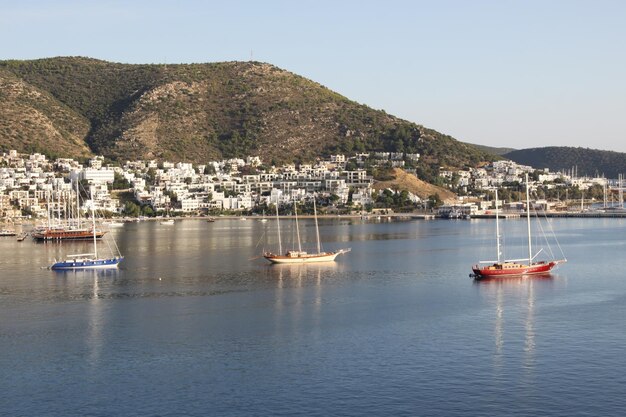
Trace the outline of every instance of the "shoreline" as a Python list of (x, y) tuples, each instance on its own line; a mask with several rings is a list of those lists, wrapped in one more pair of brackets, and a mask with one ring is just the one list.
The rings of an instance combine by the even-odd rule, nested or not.
[[(187, 216), (134, 218), (115, 217), (99, 220), (99, 222), (106, 221), (134, 222), (151, 221), (161, 221), (165, 219), (179, 220), (181, 221), (186, 220), (207, 221), (211, 219), (214, 221), (225, 220), (260, 220), (264, 218), (267, 220), (274, 220), (278, 216), (242, 215), (220, 215), (216, 216)], [(365, 220), (388, 219), (398, 219), (405, 220), (409, 219), (420, 220), (432, 220), (436, 219), (447, 220), (460, 220), (458, 219), (449, 219), (436, 214), (424, 213), (393, 213), (391, 214), (329, 214), (317, 215), (317, 219), (361, 219)], [(614, 212), (547, 212), (539, 214), (531, 213), (531, 217), (566, 218), (626, 218), (626, 211), (618, 211)], [(32, 225), (45, 221), (45, 219), (17, 219), (17, 221), (10, 219), (2, 219), (0, 225), (7, 226)], [(495, 213), (482, 213), (473, 215), (467, 220), (476, 219), (495, 219)], [(499, 217), (504, 219), (509, 218), (520, 218), (525, 217), (525, 213), (514, 212), (516, 213), (500, 213)], [(300, 219), (314, 219), (314, 215), (307, 214), (296, 216)], [(278, 219), (296, 219), (295, 215), (279, 215)]]

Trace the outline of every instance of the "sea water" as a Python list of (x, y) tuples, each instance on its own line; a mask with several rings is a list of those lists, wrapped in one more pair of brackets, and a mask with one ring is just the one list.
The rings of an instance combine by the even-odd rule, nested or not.
[[(43, 268), (68, 254), (89, 251), (89, 242), (46, 243), (0, 238), (0, 414), (10, 416), (63, 416), (348, 415), (495, 415), (522, 416), (623, 415), (626, 405), (626, 221), (619, 219), (555, 219), (550, 222), (568, 262), (550, 275), (478, 282), (468, 278), (473, 263), (495, 257), (495, 221), (339, 219), (319, 220), (323, 249), (353, 249), (330, 264), (270, 265), (260, 255), (264, 249), (277, 250), (276, 222), (221, 220), (211, 223), (186, 219), (172, 227), (153, 222), (131, 223), (110, 232), (126, 258), (118, 271), (55, 272)], [(504, 252), (518, 258), (527, 255), (524, 219), (502, 220)], [(306, 248), (316, 248), (314, 221), (300, 220), (301, 236)], [(283, 247), (292, 247), (297, 239), (292, 219), (281, 223)], [(558, 245), (551, 248), (560, 259)]]

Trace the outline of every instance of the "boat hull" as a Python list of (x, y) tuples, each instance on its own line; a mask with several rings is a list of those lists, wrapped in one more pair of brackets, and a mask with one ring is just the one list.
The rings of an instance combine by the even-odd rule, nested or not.
[(334, 261), (336, 257), (340, 254), (347, 252), (347, 250), (340, 250), (335, 252), (330, 252), (318, 254), (307, 254), (295, 256), (285, 255), (265, 254), (264, 257), (269, 261), (276, 264), (294, 264), (307, 263), (326, 262), (330, 262)]
[(518, 264), (495, 264), (483, 267), (476, 265), (472, 268), (475, 278), (479, 279), (484, 278), (490, 278), (503, 277), (518, 276), (540, 274), (544, 274), (551, 271), (556, 266), (565, 261), (551, 261), (549, 262), (539, 262), (528, 265)]
[[(35, 240), (39, 241), (62, 240), (86, 240), (94, 238), (94, 234), (92, 230), (85, 229), (81, 230), (64, 230), (62, 229), (58, 230), (50, 229), (45, 230), (33, 232), (31, 235)], [(106, 232), (96, 231), (95, 235), (96, 239), (101, 239)]]
[(107, 269), (118, 268), (119, 264), (124, 258), (122, 257), (116, 257), (118, 258), (100, 259), (80, 259), (63, 261), (54, 263), (50, 268), (53, 270), (71, 270), (94, 269)]

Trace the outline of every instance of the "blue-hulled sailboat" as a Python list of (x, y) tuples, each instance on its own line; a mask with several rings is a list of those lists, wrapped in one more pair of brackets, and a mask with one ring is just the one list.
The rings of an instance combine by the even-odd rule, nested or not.
[(67, 259), (63, 261), (57, 261), (49, 268), (53, 270), (67, 270), (90, 269), (108, 269), (117, 268), (119, 264), (124, 258), (119, 252), (119, 250), (115, 244), (118, 255), (110, 258), (99, 258), (97, 250), (97, 235), (94, 210), (92, 206), (92, 221), (93, 243), (93, 253), (68, 255)]

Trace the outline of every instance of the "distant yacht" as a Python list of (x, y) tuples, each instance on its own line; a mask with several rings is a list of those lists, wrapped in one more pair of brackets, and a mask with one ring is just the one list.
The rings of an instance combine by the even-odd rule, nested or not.
[[(118, 251), (118, 255), (110, 258), (104, 258), (98, 257), (95, 217), (94, 210), (92, 206), (92, 226), (93, 248), (93, 253), (68, 255), (68, 259), (56, 262), (50, 266), (50, 269), (55, 270), (69, 270), (92, 269), (108, 269), (117, 268), (119, 264), (124, 258)], [(116, 244), (115, 247), (117, 249)]]
[(102, 223), (102, 224), (111, 228), (123, 227), (124, 226), (124, 222), (116, 221), (109, 221)]
[(296, 202), (294, 200), (294, 210), (297, 234), (298, 250), (289, 250), (282, 256), (282, 245), (280, 233), (280, 225), (278, 213), (278, 202), (276, 205), (277, 227), (278, 232), (279, 250), (277, 255), (271, 252), (265, 252), (263, 256), (269, 261), (273, 263), (280, 264), (310, 263), (319, 262), (333, 262), (338, 255), (350, 252), (351, 248), (342, 249), (332, 252), (322, 252), (321, 248), (316, 210), (315, 199), (314, 200), (314, 213), (316, 233), (317, 243), (317, 253), (308, 253), (302, 250), (298, 223)]
[(167, 219), (165, 220), (161, 220), (160, 223), (162, 225), (174, 225), (175, 223), (174, 219)]
[(81, 222), (79, 204), (79, 198), (78, 181), (76, 187), (76, 218), (71, 222), (69, 218), (62, 222), (59, 215), (58, 224), (52, 224), (52, 217), (49, 209), (48, 214), (48, 224), (45, 226), (37, 227), (31, 232), (31, 236), (38, 241), (51, 241), (74, 240), (87, 240), (92, 238), (95, 232), (96, 239), (100, 239), (104, 236), (106, 232), (99, 230), (94, 231), (87, 227), (82, 227)]
[(529, 193), (528, 174), (526, 174), (526, 206), (528, 238), (528, 258), (523, 259), (501, 260), (499, 221), (499, 213), (497, 191), (495, 196), (496, 200), (496, 206), (495, 210), (496, 216), (496, 252), (497, 256), (495, 261), (482, 261), (478, 264), (472, 267), (473, 273), (469, 275), (475, 279), (494, 278), (539, 274), (548, 273), (556, 266), (567, 261), (566, 259), (559, 260), (539, 261), (533, 261), (540, 254), (537, 252), (533, 257), (532, 247), (530, 217), (530, 204)]

